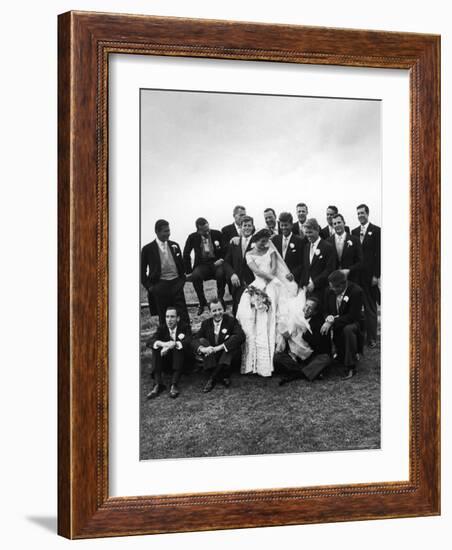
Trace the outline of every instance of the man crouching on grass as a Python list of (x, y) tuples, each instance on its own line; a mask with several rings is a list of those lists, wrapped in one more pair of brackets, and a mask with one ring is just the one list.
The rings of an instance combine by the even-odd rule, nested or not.
[(223, 305), (219, 299), (214, 299), (209, 303), (210, 318), (203, 321), (199, 330), (193, 342), (193, 347), (196, 353), (203, 358), (203, 368), (211, 373), (203, 391), (206, 393), (212, 391), (217, 381), (221, 381), (225, 387), (229, 387), (230, 383), (230, 372), (233, 359), (240, 353), (241, 345), (245, 339), (245, 335), (239, 323), (232, 317), (224, 313)]
[(167, 306), (165, 316), (165, 325), (159, 326), (156, 332), (146, 345), (152, 349), (152, 360), (153, 372), (155, 383), (152, 389), (147, 395), (147, 399), (152, 399), (158, 396), (166, 387), (163, 383), (163, 371), (170, 370), (172, 374), (169, 395), (172, 399), (178, 397), (179, 393), (178, 385), (187, 356), (190, 350), (190, 327), (182, 324), (176, 308), (172, 306)]

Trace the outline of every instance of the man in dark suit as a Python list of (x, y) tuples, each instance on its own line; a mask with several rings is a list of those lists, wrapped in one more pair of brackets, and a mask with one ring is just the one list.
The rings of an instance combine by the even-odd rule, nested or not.
[(279, 217), (279, 222), (281, 234), (272, 237), (272, 241), (289, 269), (291, 273), (286, 277), (291, 281), (295, 280), (298, 281), (301, 279), (302, 264), (303, 266), (304, 247), (307, 241), (306, 238), (300, 238), (292, 233), (293, 223), (293, 219), (291, 214), (287, 212), (282, 212)]
[(186, 324), (190, 324), (184, 293), (185, 273), (181, 250), (178, 243), (169, 240), (170, 232), (169, 222), (160, 218), (155, 224), (156, 239), (142, 248), (141, 255), (141, 282), (147, 291), (151, 316), (157, 314), (161, 325), (165, 324), (166, 309), (168, 305), (174, 305), (180, 313), (182, 321)]
[(241, 222), (241, 236), (237, 238), (237, 243), (234, 239), (229, 245), (224, 260), (224, 269), (226, 277), (230, 282), (231, 286), (233, 302), (233, 314), (236, 315), (238, 305), (244, 290), (254, 279), (254, 274), (248, 266), (246, 259), (246, 253), (252, 246), (251, 240), (254, 229), (254, 223), (253, 218), (249, 216), (244, 216)]
[(241, 236), (241, 225), (243, 217), (246, 216), (246, 208), (240, 205), (236, 205), (233, 210), (233, 215), (234, 221), (232, 224), (224, 226), (221, 230), (223, 238), (223, 243), (226, 251), (229, 244), (232, 238)]
[(363, 303), (363, 292), (360, 286), (355, 283), (348, 281), (343, 271), (335, 270), (328, 276), (329, 287), (326, 291), (325, 300), (324, 299), (326, 317), (320, 331), (324, 335), (332, 333), (332, 339), (338, 354), (338, 360), (343, 363), (347, 372), (345, 379), (351, 378), (355, 374), (359, 340), (360, 322), (361, 311)]
[(305, 235), (304, 230), (304, 225), (307, 219), (308, 211), (308, 207), (305, 203), (301, 202), (296, 205), (297, 222), (293, 224), (292, 231), (294, 235), (299, 235), (302, 239)]
[(264, 211), (264, 219), (266, 226), (266, 230), (267, 228), (270, 232), (271, 236), (279, 234), (280, 232), (279, 224), (277, 224), (277, 219), (275, 210), (272, 208), (266, 208)]
[(225, 387), (230, 387), (230, 374), (232, 362), (234, 358), (239, 356), (242, 344), (245, 339), (245, 335), (239, 323), (235, 319), (224, 313), (224, 309), (220, 300), (215, 299), (210, 302), (209, 306), (211, 317), (203, 321), (200, 328), (193, 341), (193, 348), (197, 354), (203, 358), (203, 363), (204, 369), (210, 373), (208, 380), (203, 390), (206, 393), (212, 391), (217, 381), (221, 381)]
[(180, 318), (175, 307), (169, 305), (166, 310), (165, 319), (165, 324), (159, 326), (156, 332), (146, 345), (152, 349), (152, 364), (155, 383), (151, 391), (148, 393), (147, 398), (151, 399), (157, 397), (165, 388), (163, 381), (163, 372), (169, 369), (172, 373), (169, 396), (174, 399), (180, 394), (178, 384), (182, 373), (184, 365), (191, 351), (191, 331), (189, 326), (180, 322)]
[(377, 334), (377, 304), (380, 300), (380, 296), (379, 281), (381, 273), (381, 231), (379, 227), (369, 222), (369, 210), (368, 206), (364, 204), (360, 204), (357, 208), (357, 213), (360, 225), (351, 232), (359, 239), (362, 247), (363, 259), (359, 283), (363, 290), (366, 331), (366, 337), (368, 346), (372, 348), (376, 346)]
[[(217, 295), (224, 305), (225, 280), (223, 266), (223, 258), (224, 252), (222, 235), (220, 231), (216, 230), (210, 230), (208, 221), (204, 218), (198, 218), (195, 223), (197, 231), (189, 235), (185, 244), (183, 255), (185, 270), (188, 275), (187, 280), (192, 282), (199, 301), (198, 315), (201, 315), (207, 305), (207, 301), (204, 293), (203, 284), (205, 280), (215, 279), (217, 283)], [(194, 250), (194, 261), (192, 268), (191, 255)]]
[[(331, 205), (327, 207), (326, 213), (327, 225), (323, 228), (321, 230), (319, 234), (322, 239), (327, 239), (335, 235), (333, 224), (333, 217), (338, 213), (338, 209), (335, 205)], [(350, 229), (348, 226), (345, 226), (346, 233), (350, 233)]]
[(308, 358), (303, 361), (293, 355), (287, 347), (285, 352), (276, 352), (274, 356), (274, 361), (275, 371), (282, 375), (279, 385), (283, 385), (289, 382), (301, 378), (305, 378), (311, 381), (318, 377), (327, 366), (332, 362), (331, 355), (331, 339), (329, 335), (325, 334), (321, 334), (320, 330), (324, 322), (324, 316), (319, 306), (319, 301), (315, 298), (307, 298), (304, 310), (304, 316), (308, 320), (310, 327), (310, 331), (306, 331), (303, 335), (303, 339), (308, 343), (312, 350), (312, 354)]
[(320, 228), (316, 219), (312, 218), (305, 223), (305, 232), (307, 241), (304, 248), (304, 255), (300, 283), (301, 288), (305, 285), (308, 297), (313, 295), (322, 301), (324, 291), (328, 284), (328, 276), (334, 270), (335, 260), (335, 252), (333, 246), (328, 242), (320, 238), (319, 234)]
[(339, 213), (333, 217), (333, 226), (336, 234), (328, 239), (336, 251), (336, 260), (335, 269), (339, 269), (346, 275), (348, 280), (359, 283), (360, 272), (362, 267), (362, 250), (359, 238), (346, 232), (345, 227), (345, 221), (343, 215)]

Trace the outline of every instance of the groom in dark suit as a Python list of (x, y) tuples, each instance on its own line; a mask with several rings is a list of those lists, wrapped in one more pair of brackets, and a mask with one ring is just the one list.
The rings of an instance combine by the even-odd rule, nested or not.
[(141, 282), (147, 291), (150, 311), (151, 315), (159, 315), (159, 324), (164, 325), (167, 305), (172, 305), (177, 308), (184, 323), (190, 326), (190, 322), (184, 294), (185, 272), (181, 250), (178, 243), (169, 240), (170, 234), (169, 222), (160, 218), (155, 224), (156, 239), (142, 248), (141, 255)]
[(244, 216), (241, 222), (241, 237), (237, 238), (237, 242), (231, 242), (228, 246), (224, 261), (224, 268), (225, 274), (231, 285), (233, 304), (233, 314), (236, 315), (239, 302), (244, 290), (254, 279), (254, 274), (248, 266), (246, 259), (246, 254), (250, 249), (252, 245), (252, 235), (254, 231), (254, 223), (253, 218), (249, 216)]
[(240, 354), (241, 345), (245, 339), (245, 335), (238, 321), (224, 313), (224, 309), (220, 300), (215, 299), (210, 302), (209, 306), (211, 317), (203, 321), (200, 328), (193, 341), (193, 348), (196, 353), (203, 358), (203, 368), (210, 373), (208, 380), (203, 390), (206, 393), (212, 391), (217, 381), (221, 381), (225, 387), (230, 387), (230, 372), (233, 359)]
[[(222, 235), (220, 231), (210, 229), (208, 221), (204, 218), (198, 218), (195, 223), (197, 231), (189, 235), (185, 244), (183, 255), (186, 273), (189, 274), (188, 280), (192, 282), (199, 301), (198, 315), (201, 315), (207, 305), (207, 301), (204, 293), (203, 284), (205, 280), (215, 279), (217, 283), (217, 295), (225, 308), (223, 299), (225, 290), (225, 282), (223, 266), (223, 258), (224, 252)], [(192, 268), (191, 255), (194, 250), (194, 261)]]
[(329, 334), (332, 330), (332, 339), (338, 353), (338, 358), (343, 364), (348, 372), (344, 379), (350, 378), (355, 374), (356, 368), (357, 355), (359, 350), (360, 332), (360, 323), (361, 311), (363, 303), (363, 292), (360, 286), (347, 280), (346, 276), (342, 271), (336, 270), (328, 276), (329, 287), (326, 292), (325, 301), (325, 321), (321, 328), (321, 334)]
[(360, 241), (362, 247), (363, 257), (363, 261), (359, 281), (358, 281), (363, 290), (364, 308), (365, 314), (367, 343), (370, 348), (376, 347), (377, 333), (377, 305), (380, 301), (380, 295), (379, 284), (381, 264), (381, 232), (380, 228), (369, 221), (369, 209), (367, 205), (362, 204), (357, 207), (357, 213), (360, 224), (360, 226), (352, 230), (352, 235), (356, 236)]
[(305, 238), (301, 238), (292, 233), (293, 223), (292, 213), (282, 212), (279, 216), (279, 224), (281, 234), (272, 237), (272, 241), (286, 264), (290, 272), (289, 276), (287, 278), (291, 281), (295, 280), (300, 281), (303, 264), (304, 248), (307, 241)]
[(333, 226), (336, 234), (328, 239), (336, 251), (336, 261), (335, 268), (344, 272), (348, 280), (359, 283), (360, 271), (361, 271), (363, 258), (361, 245), (359, 238), (346, 232), (344, 216), (338, 212), (333, 218)]
[(307, 296), (316, 296), (320, 301), (322, 307), (322, 302), (324, 291), (328, 284), (328, 276), (334, 270), (335, 262), (335, 252), (333, 246), (328, 242), (320, 238), (319, 234), (320, 228), (316, 219), (312, 218), (305, 223), (305, 233), (307, 241), (304, 248), (303, 268), (301, 273), (300, 286), (306, 286)]

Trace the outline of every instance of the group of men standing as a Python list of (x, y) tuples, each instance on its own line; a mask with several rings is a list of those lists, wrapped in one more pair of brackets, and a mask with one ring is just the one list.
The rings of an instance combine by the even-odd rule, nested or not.
[[(316, 219), (308, 217), (308, 207), (304, 202), (296, 205), (297, 219), (294, 223), (291, 213), (283, 212), (277, 217), (272, 207), (264, 210), (264, 221), (273, 243), (285, 262), (290, 272), (289, 278), (306, 288), (306, 295), (310, 299), (309, 308), (320, 318), (319, 337), (327, 335), (328, 324), (336, 323), (341, 309), (352, 310), (354, 320), (364, 311), (366, 340), (369, 347), (375, 347), (377, 338), (377, 304), (379, 297), (381, 230), (369, 221), (369, 207), (362, 203), (357, 208), (358, 226), (351, 232), (337, 206), (328, 206), (326, 213), (327, 225), (321, 229)], [(208, 307), (202, 282), (215, 278), (217, 287), (217, 304), (225, 311), (224, 293), (227, 283), (233, 300), (233, 313), (235, 317), (241, 295), (254, 278), (246, 260), (246, 254), (253, 245), (254, 219), (247, 215), (245, 207), (238, 205), (233, 210), (233, 222), (219, 230), (211, 229), (206, 218), (198, 218), (195, 223), (196, 231), (188, 236), (183, 251), (177, 242), (169, 240), (170, 232), (169, 221), (159, 219), (155, 225), (156, 239), (142, 248), (141, 259), (141, 281), (148, 293), (150, 312), (159, 316), (161, 330), (168, 331), (168, 308), (175, 313), (184, 329), (184, 339), (190, 332), (190, 322), (183, 289), (187, 281), (192, 282), (198, 298), (198, 316)], [(174, 387), (173, 397), (178, 395), (177, 384), (179, 368), (173, 369)], [(212, 351), (212, 346), (198, 345), (201, 354), (209, 347), (207, 356), (223, 350)], [(183, 347), (184, 343), (173, 333), (173, 341)], [(280, 357), (280, 365), (290, 367), (289, 362)], [(316, 345), (320, 349), (325, 347), (320, 338)], [(356, 341), (356, 334), (348, 334), (352, 342)], [(350, 355), (349, 362), (351, 371), (353, 359)], [(328, 288), (331, 295), (340, 298), (328, 298)], [(355, 355), (355, 345), (350, 348)], [(240, 333), (235, 340), (241, 341)], [(158, 386), (155, 395), (160, 391)]]

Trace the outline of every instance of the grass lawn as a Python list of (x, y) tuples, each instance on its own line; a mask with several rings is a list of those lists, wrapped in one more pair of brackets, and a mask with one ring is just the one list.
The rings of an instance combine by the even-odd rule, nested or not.
[[(263, 378), (256, 375), (242, 375), (238, 372), (233, 374), (231, 387), (227, 389), (218, 384), (211, 393), (202, 393), (206, 378), (204, 373), (196, 372), (183, 376), (179, 385), (182, 394), (176, 399), (171, 399), (166, 392), (153, 400), (145, 400), (153, 384), (149, 374), (151, 354), (144, 345), (157, 326), (156, 316), (151, 319), (146, 307), (142, 310), (141, 343), (141, 408), (140, 459), (268, 454), (359, 449), (375, 449), (380, 447), (380, 345), (372, 350), (367, 349), (358, 366), (358, 374), (350, 380), (341, 381), (342, 370), (339, 366), (326, 369), (324, 379), (311, 382), (300, 380), (279, 387), (277, 377)], [(195, 332), (207, 314), (196, 317), (196, 307), (190, 307), (189, 311)], [(197, 303), (191, 284), (185, 284), (187, 303)], [(210, 281), (206, 286), (207, 300), (215, 294), (214, 284)]]

